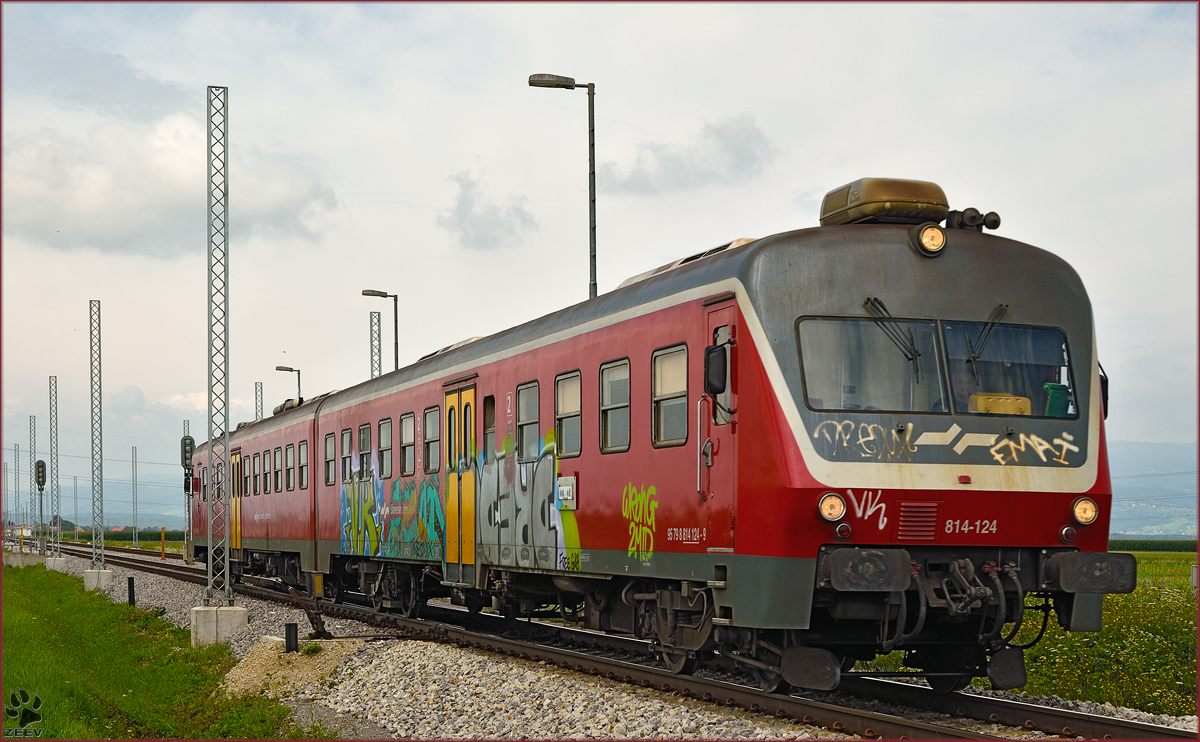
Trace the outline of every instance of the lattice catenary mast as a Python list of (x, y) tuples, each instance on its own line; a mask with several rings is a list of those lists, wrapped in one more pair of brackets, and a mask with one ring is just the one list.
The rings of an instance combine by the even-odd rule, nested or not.
[(90, 404), (91, 426), (92, 501), (92, 569), (103, 569), (105, 564), (104, 549), (103, 478), (101, 349), (101, 313), (99, 300), (90, 300)]
[[(191, 471), (184, 467), (185, 518), (184, 529), (184, 551), (185, 559), (191, 560), (192, 525), (191, 502)], [(186, 419), (183, 422), (183, 436), (189, 436), (190, 432), (190, 421)]]
[[(30, 447), (29, 452), (30, 499), (31, 503), (30, 509), (32, 510), (32, 500), (36, 487), (36, 416), (30, 415), (29, 420)], [(37, 524), (35, 535), (38, 545), (38, 553), (45, 554), (45, 548), (42, 536), (43, 510), (44, 498), (39, 491), (37, 510)]]
[(225, 469), (229, 444), (227, 410), (229, 371), (228, 342), (228, 248), (227, 113), (228, 87), (209, 86), (207, 90), (208, 172), (208, 365), (209, 375), (208, 398), (208, 469), (211, 474), (207, 501), (208, 539), (207, 582), (204, 595), (205, 605), (210, 605), (220, 590), (228, 606), (233, 604), (232, 585), (229, 578), (228, 521), (227, 517)]
[(255, 381), (255, 421), (263, 419), (263, 383), (260, 381)]
[(51, 495), (51, 520), (52, 528), (51, 553), (53, 557), (59, 557), (61, 549), (61, 525), (58, 434), (57, 383), (57, 376), (49, 376), (50, 433), (50, 458), (49, 467)]
[(131, 458), (131, 465), (132, 479), (131, 479), (133, 531), (132, 545), (134, 549), (139, 548), (137, 485), (138, 480), (137, 473), (137, 447), (132, 445)]
[(381, 313), (373, 310), (370, 314), (370, 350), (371, 378), (375, 378), (381, 375), (381, 331), (380, 327), (381, 319)]

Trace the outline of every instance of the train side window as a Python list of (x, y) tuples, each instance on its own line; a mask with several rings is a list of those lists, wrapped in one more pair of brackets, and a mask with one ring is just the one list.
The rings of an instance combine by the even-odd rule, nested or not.
[(534, 382), (517, 388), (518, 460), (536, 459), (540, 453), (538, 436), (539, 414), (538, 383)]
[(246, 457), (240, 460), (239, 467), (241, 471), (242, 491), (242, 496), (250, 496), (252, 490), (251, 486), (252, 460), (252, 456), (247, 455)]
[(462, 454), (465, 460), (465, 467), (470, 468), (474, 462), (473, 442), (473, 426), (472, 405), (468, 403), (463, 406), (462, 421)]
[(252, 471), (251, 475), (252, 483), (252, 491), (253, 495), (260, 495), (260, 483), (261, 459), (260, 454), (255, 453), (252, 458)]
[(450, 470), (456, 467), (456, 419), (456, 410), (452, 407), (448, 407), (446, 414), (447, 418), (446, 437), (447, 462)]
[(378, 435), (380, 477), (385, 480), (391, 478), (392, 474), (392, 422), (390, 418), (382, 420), (378, 423), (379, 428)]
[(287, 444), (285, 451), (285, 483), (287, 491), (293, 491), (295, 488), (295, 448), (294, 444)]
[(359, 427), (358, 453), (359, 451), (359, 477), (364, 480), (371, 478), (371, 424), (364, 424)]
[(678, 446), (687, 442), (687, 355), (686, 346), (681, 345), (655, 352), (652, 357), (652, 427), (653, 445), (657, 447)]
[(332, 485), (335, 483), (336, 473), (336, 464), (335, 437), (333, 433), (328, 433), (325, 437), (325, 485)]
[(400, 453), (401, 457), (400, 468), (400, 476), (412, 476), (415, 472), (415, 442), (414, 427), (415, 417), (413, 413), (408, 413), (400, 417)]
[(208, 497), (208, 467), (202, 467), (201, 476), (201, 492), (203, 501), (207, 501)]
[(271, 471), (271, 451), (268, 449), (262, 453), (263, 461), (262, 484), (263, 494), (269, 494), (272, 490), (270, 485)]
[(308, 441), (300, 441), (298, 445), (299, 475), (298, 487), (302, 490), (307, 490), (309, 482), (308, 477)]
[(426, 473), (435, 473), (439, 471), (440, 463), (440, 419), (438, 407), (431, 407), (424, 410), (424, 469)]
[(600, 371), (600, 444), (602, 453), (628, 451), (630, 443), (630, 365), (628, 359), (602, 365)]
[(496, 429), (495, 416), (495, 399), (493, 395), (487, 395), (484, 400), (483, 416), (484, 436), (484, 458), (485, 464), (489, 464), (495, 461), (495, 455), (496, 451), (495, 446)]
[(723, 346), (726, 358), (727, 380), (724, 391), (716, 396), (715, 404), (711, 405), (713, 422), (717, 425), (725, 425), (731, 421), (732, 397), (732, 375), (730, 347), (732, 336), (730, 326), (723, 325), (714, 329), (713, 340), (714, 345)]
[(283, 459), (281, 446), (274, 449), (274, 492), (278, 493), (282, 491), (282, 481)]
[(559, 458), (577, 457), (581, 451), (581, 374), (576, 371), (558, 377), (555, 381), (555, 437), (557, 454)]
[(344, 429), (341, 433), (341, 448), (340, 452), (342, 472), (341, 473), (341, 482), (349, 482), (351, 478), (351, 463), (352, 455), (351, 451), (352, 439), (352, 431), (349, 429)]

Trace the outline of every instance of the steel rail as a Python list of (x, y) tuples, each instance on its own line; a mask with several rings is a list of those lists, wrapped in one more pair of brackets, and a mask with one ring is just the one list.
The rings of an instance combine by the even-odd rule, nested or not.
[(852, 694), (873, 698), (884, 698), (948, 714), (1070, 737), (1080, 736), (1092, 739), (1197, 738), (1196, 731), (1037, 705), (1026, 702), (962, 692), (940, 694), (921, 686), (889, 680), (861, 678), (844, 678), (839, 688)]

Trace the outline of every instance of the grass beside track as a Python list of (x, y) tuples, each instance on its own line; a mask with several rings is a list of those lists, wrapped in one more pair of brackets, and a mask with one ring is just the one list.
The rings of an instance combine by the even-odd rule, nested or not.
[[(1151, 712), (1178, 715), (1196, 715), (1197, 677), (1196, 673), (1197, 595), (1190, 587), (1190, 565), (1196, 562), (1195, 552), (1133, 552), (1138, 561), (1138, 588), (1131, 594), (1106, 596), (1100, 633), (1070, 633), (1063, 630), (1052, 613), (1046, 633), (1038, 644), (1025, 652), (1028, 683), (1021, 691), (1035, 695), (1055, 695), (1069, 699), (1104, 702)], [(857, 669), (903, 670), (903, 652), (894, 652), (869, 663), (860, 663)], [(1027, 643), (1035, 637), (1041, 624), (1040, 614), (1030, 611), (1014, 643)], [(973, 684), (981, 688), (991, 687), (986, 680), (976, 679)]]
[(111, 602), (107, 597), (85, 591), (79, 578), (38, 567), (3, 568), (3, 686), (5, 698), (18, 689), (40, 696), (43, 736), (57, 738), (256, 738), (290, 736), (326, 736), (326, 730), (296, 728), (285, 706), (261, 696), (224, 699), (218, 686), (235, 661), (227, 644), (191, 649), (188, 632), (146, 611)]

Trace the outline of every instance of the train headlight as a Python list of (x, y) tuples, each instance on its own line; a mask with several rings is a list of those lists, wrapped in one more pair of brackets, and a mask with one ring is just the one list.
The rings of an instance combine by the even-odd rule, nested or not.
[(1082, 497), (1075, 500), (1072, 507), (1073, 516), (1077, 523), (1081, 525), (1088, 525), (1094, 522), (1098, 516), (1098, 508), (1095, 502), (1089, 498)]
[(846, 510), (845, 502), (841, 496), (835, 493), (830, 492), (822, 495), (819, 501), (818, 507), (821, 517), (830, 522), (836, 522), (844, 517)]
[(940, 254), (946, 243), (946, 235), (943, 229), (935, 223), (927, 223), (918, 226), (912, 234), (912, 242), (919, 252), (928, 257), (933, 257)]

